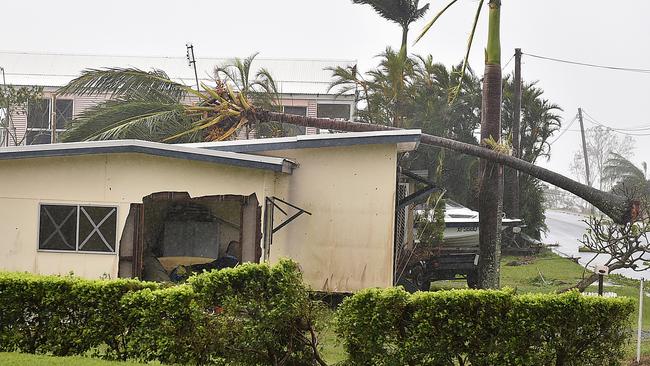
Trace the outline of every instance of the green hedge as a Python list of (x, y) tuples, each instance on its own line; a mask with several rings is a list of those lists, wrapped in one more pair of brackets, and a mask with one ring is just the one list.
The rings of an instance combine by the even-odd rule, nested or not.
[(20, 351), (30, 353), (49, 353), (62, 356), (81, 354), (102, 346), (106, 346), (105, 354), (118, 359), (124, 352), (124, 340), (126, 324), (120, 304), (121, 299), (124, 295), (134, 291), (157, 288), (158, 284), (133, 280), (86, 280), (68, 276), (41, 276), (22, 273), (0, 273), (0, 351)]
[[(186, 284), (170, 287), (164, 285), (133, 280), (87, 280), (71, 277), (0, 273), (0, 351), (15, 351), (61, 355), (93, 354), (106, 358), (185, 364), (254, 365), (313, 365), (320, 362), (315, 335), (318, 331), (321, 307), (310, 299), (297, 265), (290, 261), (282, 261), (274, 266), (250, 264), (194, 276)], [(623, 346), (629, 336), (628, 316), (633, 309), (633, 300), (584, 297), (575, 292), (559, 295), (517, 295), (510, 291), (459, 290), (410, 294), (398, 288), (364, 290), (346, 299), (337, 312), (335, 324), (337, 332), (348, 353), (347, 364), (358, 365), (615, 365), (621, 359)]]
[(629, 336), (629, 315), (634, 309), (633, 300), (624, 298), (585, 297), (575, 292), (558, 295), (551, 294), (517, 295), (510, 291), (457, 290), (410, 294), (400, 289), (373, 289), (360, 292), (344, 301), (337, 314), (337, 331), (349, 355), (349, 363), (355, 365), (616, 365), (622, 357), (624, 345)]
[(312, 365), (317, 357), (312, 342), (311, 331), (317, 331), (319, 326), (316, 317), (320, 309), (310, 298), (296, 263), (284, 260), (274, 266), (259, 264), (245, 264), (235, 268), (203, 273), (192, 278), (185, 284), (171, 287), (133, 280), (103, 280), (93, 281), (70, 277), (1, 273), (0, 281), (0, 350), (61, 355), (76, 355), (91, 352), (105, 358), (187, 364), (296, 365)]

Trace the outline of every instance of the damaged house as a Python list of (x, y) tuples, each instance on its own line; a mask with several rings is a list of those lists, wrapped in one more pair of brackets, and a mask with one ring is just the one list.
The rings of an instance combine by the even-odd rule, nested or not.
[(403, 205), (398, 204), (397, 153), (415, 150), (421, 137), (419, 129), (373, 132), (306, 135), (293, 137), (174, 145), (132, 140), (37, 145), (0, 148), (0, 270), (23, 271), (45, 274), (74, 274), (88, 278), (111, 277), (134, 277), (158, 280), (183, 279), (187, 268), (221, 268), (233, 263), (275, 261), (284, 257), (291, 257), (300, 264), (306, 282), (316, 291), (350, 292), (369, 287), (385, 287), (394, 284), (395, 241), (404, 241), (404, 233), (396, 236), (397, 217)]

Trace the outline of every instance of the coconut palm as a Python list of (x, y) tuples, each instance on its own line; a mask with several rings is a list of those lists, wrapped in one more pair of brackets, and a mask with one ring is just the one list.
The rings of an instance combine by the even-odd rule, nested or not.
[(606, 162), (603, 171), (603, 179), (609, 181), (612, 185), (612, 191), (617, 193), (635, 198), (645, 202), (646, 204), (650, 204), (650, 180), (647, 179), (647, 163), (642, 161), (641, 169), (621, 155), (616, 153), (610, 153), (610, 157)]
[[(253, 70), (253, 64), (258, 54), (258, 52), (246, 58), (235, 58), (221, 65), (215, 67), (214, 74), (216, 82), (230, 83), (235, 90), (240, 92), (255, 105), (269, 110), (278, 111), (282, 110), (281, 100), (277, 85), (270, 72), (266, 68), (261, 68), (256, 71)], [(263, 137), (281, 137), (291, 135), (295, 135), (301, 133), (300, 129), (295, 126), (278, 123), (271, 121), (258, 123), (254, 126), (244, 126), (246, 137), (248, 138), (253, 130), (256, 136)]]
[(408, 38), (408, 33), (410, 24), (423, 17), (429, 8), (429, 4), (427, 4), (421, 8), (419, 8), (419, 0), (352, 0), (354, 4), (364, 4), (369, 5), (383, 18), (396, 23), (402, 28), (402, 37), (400, 50), (402, 50), (406, 53)]

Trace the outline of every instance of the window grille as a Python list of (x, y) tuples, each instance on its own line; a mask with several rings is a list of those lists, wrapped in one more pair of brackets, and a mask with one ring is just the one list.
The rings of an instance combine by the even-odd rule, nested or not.
[(114, 253), (116, 248), (117, 224), (117, 208), (108, 206), (65, 205), (42, 204), (40, 208), (39, 229), (39, 250), (75, 251), (80, 252), (99, 252)]

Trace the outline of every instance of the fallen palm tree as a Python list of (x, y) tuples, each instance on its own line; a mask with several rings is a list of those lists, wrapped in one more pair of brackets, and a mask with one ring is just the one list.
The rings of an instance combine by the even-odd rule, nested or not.
[[(247, 92), (242, 91), (234, 92), (229, 85), (218, 81), (216, 87), (204, 85), (201, 92), (170, 80), (164, 72), (157, 70), (150, 72), (134, 69), (111, 68), (98, 70), (85, 70), (81, 75), (59, 90), (58, 94), (74, 94), (81, 95), (108, 94), (112, 99), (86, 111), (70, 125), (64, 136), (64, 141), (72, 141), (135, 138), (167, 142), (181, 141), (191, 135), (207, 141), (226, 140), (239, 129), (256, 123), (275, 122), (340, 131), (354, 132), (392, 130), (398, 128), (383, 125), (290, 115), (256, 107)], [(638, 214), (639, 202), (635, 200), (587, 186), (560, 174), (519, 159), (497, 149), (478, 146), (428, 134), (422, 134), (421, 143), (462, 153), (508, 166), (572, 193), (593, 205), (617, 223), (623, 224), (635, 220)], [(199, 102), (189, 103), (187, 96), (193, 96)]]

